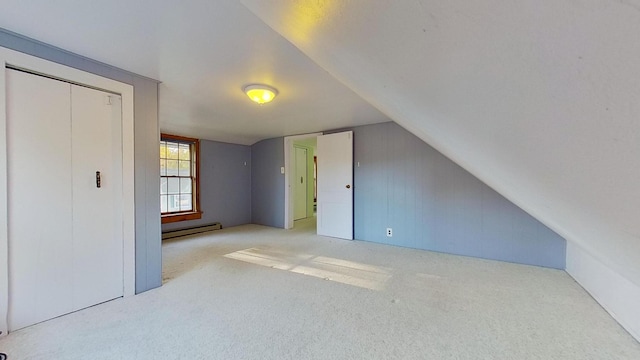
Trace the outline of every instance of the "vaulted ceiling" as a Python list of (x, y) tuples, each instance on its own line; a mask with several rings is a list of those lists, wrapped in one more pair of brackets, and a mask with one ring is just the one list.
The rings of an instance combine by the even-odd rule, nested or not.
[[(321, 68), (289, 42), (271, 29), (236, 0), (201, 0), (177, 2), (168, 0), (146, 1), (116, 0), (105, 2), (62, 0), (3, 0), (0, 13), (0, 27), (102, 62), (161, 81), (159, 88), (159, 116), (162, 131), (188, 136), (234, 143), (251, 144), (262, 139), (278, 136), (313, 132), (349, 126), (389, 121), (389, 119)], [(263, 83), (277, 87), (279, 95), (274, 102), (262, 106), (252, 103), (242, 91), (242, 87), (251, 83)]]
[(640, 286), (640, 40), (640, 3), (636, 1), (604, 1), (502, 0), (468, 1), (464, 0), (368, 1), (241, 0), (247, 7), (321, 66), (377, 108), (458, 163), (512, 201), (634, 283)]
[[(144, 1), (114, 0), (103, 3), (62, 0), (4, 0), (0, 14), (0, 27), (160, 81), (160, 120), (163, 131), (249, 145), (259, 139), (383, 121), (390, 118), (435, 147), (503, 195), (631, 281), (640, 286), (640, 63), (640, 3), (636, 0), (615, 1), (573, 0), (396, 1), (288, 0)], [(243, 84), (262, 82), (278, 87), (281, 93), (273, 104), (262, 106), (252, 105), (240, 90)]]

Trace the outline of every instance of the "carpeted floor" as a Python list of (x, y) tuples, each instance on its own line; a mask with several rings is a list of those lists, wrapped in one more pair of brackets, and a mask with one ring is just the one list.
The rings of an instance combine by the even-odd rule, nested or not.
[(563, 271), (455, 256), (354, 241), (348, 241), (315, 236), (313, 221), (302, 221), (289, 231), (249, 225), (164, 242), (164, 283), (162, 287), (134, 297), (112, 301), (15, 332), (0, 340), (0, 352), (8, 353), (8, 360), (19, 359), (640, 359), (640, 345), (628, 334), (578, 285)]

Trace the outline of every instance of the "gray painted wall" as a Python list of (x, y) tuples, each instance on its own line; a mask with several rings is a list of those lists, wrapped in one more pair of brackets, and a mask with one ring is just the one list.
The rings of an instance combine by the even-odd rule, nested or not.
[(186, 228), (220, 222), (223, 227), (228, 227), (251, 223), (251, 146), (239, 145), (204, 140), (200, 140), (200, 203), (203, 214), (201, 219), (174, 223), (162, 224), (162, 231)]
[(0, 28), (0, 46), (58, 63), (128, 84), (134, 86), (134, 112), (135, 122), (134, 127), (135, 155), (135, 206), (136, 260), (136, 292), (139, 293), (160, 286), (162, 282), (162, 271), (159, 190), (159, 142), (157, 81), (140, 76), (69, 52), (32, 39), (27, 38)]
[(280, 170), (284, 165), (284, 137), (278, 137), (261, 141), (251, 146), (252, 165), (251, 170), (251, 206), (252, 210), (251, 215), (251, 219), (252, 223), (270, 226), (280, 228), (284, 228), (284, 211), (285, 179)]
[[(497, 260), (564, 269), (565, 265), (566, 241), (558, 235), (427, 144), (394, 122), (349, 128), (354, 132), (354, 235), (356, 239), (400, 246)], [(283, 227), (284, 176), (279, 173), (284, 160), (283, 137), (256, 142), (252, 147), (252, 222), (275, 227)], [(387, 227), (393, 228), (393, 237), (386, 237), (385, 232)], [(324, 133), (338, 132), (342, 130), (332, 130)]]
[(159, 140), (160, 136), (158, 118), (158, 88), (157, 83), (143, 78), (133, 77), (134, 95), (135, 172), (136, 272), (136, 292), (138, 293), (158, 287), (162, 285), (162, 253), (161, 244), (159, 191), (160, 187)]
[[(566, 246), (565, 240), (424, 142), (395, 123), (390, 122), (354, 128), (354, 234), (356, 239), (455, 254), (564, 269)], [(385, 233), (387, 227), (393, 228), (393, 237), (387, 237)]]

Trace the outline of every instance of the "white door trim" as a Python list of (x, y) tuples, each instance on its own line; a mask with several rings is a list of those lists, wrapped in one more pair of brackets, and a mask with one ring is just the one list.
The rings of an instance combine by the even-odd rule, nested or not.
[(294, 190), (291, 185), (294, 181), (295, 171), (292, 170), (295, 169), (295, 157), (291, 155), (294, 153), (293, 145), (296, 140), (302, 140), (319, 136), (324, 134), (321, 132), (284, 137), (284, 147), (285, 181), (284, 217), (284, 229), (289, 229), (293, 228), (294, 220), (294, 210), (293, 197), (292, 193)]
[(133, 86), (39, 58), (5, 48), (0, 47), (0, 197), (0, 264), (4, 264), (0, 269), (0, 336), (5, 336), (7, 332), (8, 296), (8, 265), (7, 196), (7, 152), (6, 123), (6, 92), (5, 69), (9, 66), (27, 70), (35, 73), (44, 74), (66, 81), (112, 92), (122, 96), (122, 130), (123, 164), (123, 232), (124, 260), (123, 265), (124, 283), (123, 296), (130, 296), (135, 294), (135, 213), (134, 190), (134, 119)]

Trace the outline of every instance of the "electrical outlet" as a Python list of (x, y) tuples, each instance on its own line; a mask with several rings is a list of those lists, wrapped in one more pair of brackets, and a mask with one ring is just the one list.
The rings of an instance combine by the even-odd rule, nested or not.
[(392, 228), (387, 228), (386, 231), (386, 236), (388, 237), (392, 237)]

